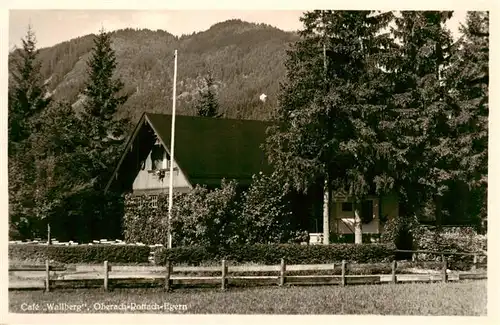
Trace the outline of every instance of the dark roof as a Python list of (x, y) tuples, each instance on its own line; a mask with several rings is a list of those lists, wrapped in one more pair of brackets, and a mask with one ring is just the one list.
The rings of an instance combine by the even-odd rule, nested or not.
[[(192, 184), (204, 184), (210, 186), (219, 186), (222, 179), (236, 179), (240, 185), (249, 185), (252, 175), (269, 169), (266, 156), (261, 146), (266, 140), (266, 130), (270, 123), (261, 121), (216, 118), (176, 115), (174, 159)], [(137, 155), (144, 160), (154, 144), (154, 133), (165, 146), (170, 153), (171, 129), (172, 115), (145, 113), (141, 118), (129, 142), (115, 171), (113, 179), (109, 181), (108, 188), (114, 179), (121, 178), (124, 174), (137, 173), (139, 167), (132, 163)], [(121, 180), (122, 186), (131, 187), (132, 177), (128, 177), (124, 184)], [(134, 151), (137, 147), (141, 147), (140, 154)], [(152, 129), (148, 133), (146, 129)], [(128, 170), (122, 171), (124, 167)]]

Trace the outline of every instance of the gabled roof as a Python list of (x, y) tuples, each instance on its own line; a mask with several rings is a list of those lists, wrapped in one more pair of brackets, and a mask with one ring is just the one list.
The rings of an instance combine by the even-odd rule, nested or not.
[[(250, 183), (252, 175), (269, 169), (266, 156), (261, 146), (266, 140), (266, 130), (270, 123), (261, 121), (216, 118), (176, 115), (174, 159), (191, 184), (204, 184), (210, 186), (218, 186), (223, 178), (237, 180), (239, 184), (246, 185)], [(133, 180), (140, 167), (139, 161), (145, 159), (153, 146), (157, 136), (166, 149), (170, 153), (172, 115), (144, 113), (136, 127), (108, 184), (106, 190), (115, 183), (120, 185), (122, 189), (131, 188)]]

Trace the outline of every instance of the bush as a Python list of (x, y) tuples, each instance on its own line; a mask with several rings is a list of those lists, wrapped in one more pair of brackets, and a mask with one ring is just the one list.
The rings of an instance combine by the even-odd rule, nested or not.
[(417, 239), (417, 247), (422, 250), (447, 251), (475, 252), (484, 251), (487, 249), (487, 241), (485, 235), (480, 235), (471, 227), (445, 227), (440, 230), (437, 227), (421, 226), (419, 230), (419, 236)]
[(394, 248), (392, 245), (378, 244), (364, 244), (360, 245), (348, 244), (316, 245), (278, 244), (257, 244), (255, 245), (232, 245), (224, 248), (195, 246), (185, 247), (175, 247), (171, 249), (162, 248), (157, 251), (155, 255), (155, 263), (159, 265), (164, 265), (167, 259), (177, 263), (194, 265), (220, 263), (222, 258), (234, 263), (278, 264), (283, 257), (289, 264), (306, 264), (339, 262), (343, 260), (360, 263), (382, 262), (394, 259)]
[(298, 226), (293, 222), (293, 215), (290, 197), (291, 193), (286, 184), (282, 184), (276, 174), (267, 175), (262, 173), (253, 176), (251, 185), (244, 195), (243, 201), (242, 214), (240, 220), (241, 224), (241, 228), (245, 230), (242, 236), (243, 242), (249, 244), (254, 244), (261, 243), (265, 244), (272, 243), (284, 243), (293, 241), (297, 239)]
[[(479, 252), (487, 250), (487, 239), (485, 235), (480, 235), (471, 227), (445, 227), (440, 230), (435, 227), (421, 226), (418, 231), (418, 236), (416, 239), (416, 248), (420, 250), (457, 252)], [(449, 255), (448, 260), (451, 264), (461, 265), (464, 264), (469, 266), (473, 259), (473, 256), (460, 255)], [(430, 261), (440, 259), (440, 254), (419, 254), (418, 259)]]
[[(411, 217), (405, 216), (397, 216), (386, 221), (383, 232), (380, 239), (380, 242), (394, 245), (396, 249), (405, 250), (413, 250), (418, 249), (414, 243), (414, 239), (420, 237), (419, 232), (420, 228), (418, 220), (415, 216)], [(411, 253), (396, 253), (396, 259), (411, 259)]]
[(225, 246), (239, 241), (237, 219), (240, 214), (239, 210), (237, 186), (235, 181), (227, 182), (223, 180), (220, 188), (209, 190), (207, 188), (198, 186), (178, 200), (172, 210), (172, 223), (173, 241), (175, 246), (189, 246), (193, 245), (210, 246)]
[[(158, 207), (154, 209), (151, 203), (152, 197), (148, 195), (136, 196), (138, 195), (127, 194), (125, 198), (125, 211), (123, 219), (123, 233), (125, 242), (131, 242), (129, 243), (140, 242), (148, 245), (161, 244), (167, 245), (167, 231), (168, 227), (166, 218), (168, 210), (163, 207), (168, 205), (168, 195), (164, 194), (159, 194), (157, 198)], [(178, 200), (181, 195), (176, 193), (174, 195), (174, 203)]]
[[(355, 241), (355, 235), (351, 233), (352, 234), (343, 234), (331, 233), (330, 236), (330, 242), (333, 243), (354, 243)], [(362, 239), (363, 243), (376, 243), (380, 242), (380, 240), (381, 234), (377, 234), (363, 233), (362, 235)]]
[[(238, 234), (235, 220), (239, 214), (237, 200), (236, 182), (223, 182), (221, 188), (210, 190), (205, 187), (197, 186), (187, 193), (175, 193), (171, 223), (174, 246), (188, 246), (195, 245), (216, 246), (225, 245), (237, 241)], [(124, 222), (124, 236), (126, 242), (141, 242), (147, 244), (162, 244), (167, 246), (168, 242), (167, 234), (168, 228), (167, 216), (168, 212), (168, 195), (160, 193), (157, 197), (157, 208), (153, 208), (150, 203), (152, 197), (147, 195), (140, 196), (128, 195), (126, 199)]]
[(17, 260), (28, 260), (40, 262), (48, 259), (56, 262), (68, 264), (83, 263), (101, 263), (105, 261), (113, 263), (148, 263), (148, 259), (150, 251), (150, 246), (114, 245), (87, 245), (69, 246), (25, 244), (9, 244), (9, 258)]

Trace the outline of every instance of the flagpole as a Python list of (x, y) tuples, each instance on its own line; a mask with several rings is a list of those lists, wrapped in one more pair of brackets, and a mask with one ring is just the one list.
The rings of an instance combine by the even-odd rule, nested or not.
[(177, 68), (177, 50), (175, 50), (174, 55), (174, 68), (173, 91), (172, 116), (171, 133), (170, 158), (169, 196), (168, 224), (168, 234), (167, 232), (168, 240), (168, 248), (172, 248), (172, 241), (171, 222), (173, 202), (173, 168), (174, 154), (175, 132), (175, 125), (176, 103), (176, 90)]

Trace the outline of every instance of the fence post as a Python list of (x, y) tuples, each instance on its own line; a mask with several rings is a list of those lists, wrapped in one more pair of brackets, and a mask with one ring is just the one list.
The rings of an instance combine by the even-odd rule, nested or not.
[(227, 278), (226, 280), (227, 274), (227, 268), (226, 261), (224, 258), (222, 261), (222, 273), (221, 278), (222, 282), (221, 283), (221, 288), (223, 291), (226, 290)]
[(281, 260), (280, 277), (279, 282), (279, 286), (283, 286), (285, 282), (285, 277), (286, 267), (285, 260), (283, 257)]
[(45, 286), (45, 291), (48, 292), (50, 291), (50, 268), (49, 261), (48, 258), (45, 262), (46, 273)]
[(396, 278), (396, 274), (397, 262), (398, 261), (394, 260), (392, 262), (392, 275), (391, 279), (392, 283), (396, 284), (397, 283)]
[(447, 282), (448, 278), (447, 280), (447, 262), (446, 258), (443, 253), (442, 258), (443, 258), (442, 273), (442, 280), (443, 282)]
[(170, 280), (172, 269), (172, 264), (170, 259), (169, 258), (166, 262), (166, 268), (165, 285), (165, 289), (167, 292), (171, 290), (171, 280)]
[(109, 270), (108, 265), (108, 261), (104, 261), (104, 290), (107, 291), (108, 289), (108, 276)]
[(341, 285), (344, 286), (346, 285), (346, 261), (344, 260), (342, 260), (341, 273)]
[(477, 267), (478, 258), (477, 254), (474, 254), (473, 261), (473, 265), (471, 269), (472, 271), (476, 271)]

